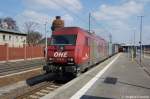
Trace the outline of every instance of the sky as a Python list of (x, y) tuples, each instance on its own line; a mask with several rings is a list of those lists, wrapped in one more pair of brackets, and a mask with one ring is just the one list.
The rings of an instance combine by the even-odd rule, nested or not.
[(140, 36), (140, 17), (138, 16), (145, 16), (143, 17), (142, 40), (143, 44), (150, 44), (150, 0), (3, 0), (0, 4), (0, 18), (8, 17), (12, 17), (13, 18), (17, 21), (17, 25), (19, 26), (20, 31), (24, 31), (23, 27), (25, 22), (32, 21), (39, 23), (39, 25), (36, 29), (36, 30), (42, 32), (40, 33), (44, 35), (44, 25), (46, 21), (47, 23), (47, 31), (51, 36), (51, 32), (50, 28), (52, 20), (58, 15), (62, 17), (62, 18), (65, 22), (65, 26), (76, 26), (81, 27), (87, 30), (88, 29), (89, 17), (89, 13), (91, 13), (91, 30), (95, 32), (97, 35), (101, 36), (107, 40), (109, 40), (109, 36), (111, 33), (112, 37), (112, 41), (115, 43), (120, 43), (133, 44), (134, 40), (134, 32), (135, 34), (135, 40), (136, 44), (138, 44)]

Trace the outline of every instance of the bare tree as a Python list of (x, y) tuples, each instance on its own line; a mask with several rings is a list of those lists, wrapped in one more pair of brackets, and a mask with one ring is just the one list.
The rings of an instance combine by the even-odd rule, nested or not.
[[(5, 17), (7, 18), (1, 18), (0, 21), (0, 27), (3, 28), (5, 27), (6, 29), (17, 30), (18, 30), (18, 26), (16, 25), (16, 21), (14, 19), (10, 17)], [(4, 26), (4, 22), (6, 26), (7, 23), (7, 27)]]
[(36, 45), (39, 41), (40, 39), (41, 41), (42, 35), (38, 32), (35, 30), (38, 28), (39, 24), (35, 22), (31, 21), (27, 21), (29, 22), (25, 22), (24, 25), (25, 30), (27, 33), (27, 43), (30, 45)]
[(31, 33), (31, 32), (35, 31), (36, 27), (37, 29), (39, 24), (35, 22), (31, 21), (27, 21), (29, 22), (25, 22), (24, 25), (25, 30), (27, 33)]
[(30, 30), (30, 32), (27, 36), (27, 40), (29, 45), (37, 45), (40, 40), (41, 40), (42, 36), (39, 32), (33, 31), (31, 32)]

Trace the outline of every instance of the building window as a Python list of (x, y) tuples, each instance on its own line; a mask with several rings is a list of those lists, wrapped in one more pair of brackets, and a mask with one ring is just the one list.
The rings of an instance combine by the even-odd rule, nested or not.
[(27, 41), (23, 40), (23, 43), (26, 44), (26, 42)]
[(16, 36), (16, 40), (18, 41), (18, 36)]
[(6, 39), (6, 36), (4, 34), (3, 36), (3, 41), (7, 40)]
[(9, 36), (9, 40), (11, 40), (11, 36)]

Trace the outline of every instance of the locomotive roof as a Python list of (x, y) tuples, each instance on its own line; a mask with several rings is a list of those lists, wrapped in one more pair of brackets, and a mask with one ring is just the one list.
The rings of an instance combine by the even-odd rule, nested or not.
[(89, 33), (88, 34), (93, 36), (94, 38), (102, 40), (106, 42), (106, 40), (102, 38), (102, 37), (97, 35), (94, 33), (90, 33), (90, 32), (79, 27), (65, 27), (58, 29), (53, 32), (62, 31), (66, 29), (68, 29), (78, 31), (84, 31), (85, 33)]
[(55, 32), (62, 30), (68, 29), (79, 30), (85, 31), (85, 30), (79, 27), (62, 27), (64, 28), (60, 28), (54, 31)]

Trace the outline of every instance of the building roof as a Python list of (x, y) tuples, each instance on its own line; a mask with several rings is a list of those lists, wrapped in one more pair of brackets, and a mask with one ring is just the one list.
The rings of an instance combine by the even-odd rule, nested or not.
[(21, 35), (26, 36), (27, 34), (22, 32), (13, 30), (5, 29), (0, 28), (0, 32), (1, 32), (9, 34)]

